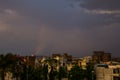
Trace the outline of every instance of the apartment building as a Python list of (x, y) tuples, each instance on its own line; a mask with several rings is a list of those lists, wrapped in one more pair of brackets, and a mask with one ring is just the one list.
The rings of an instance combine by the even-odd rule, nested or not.
[(94, 51), (93, 56), (92, 54), (92, 59), (94, 63), (98, 63), (111, 61), (111, 53), (106, 53), (103, 51)]
[(114, 65), (110, 64), (112, 65), (102, 64), (98, 64), (95, 66), (96, 80), (120, 80), (120, 64)]

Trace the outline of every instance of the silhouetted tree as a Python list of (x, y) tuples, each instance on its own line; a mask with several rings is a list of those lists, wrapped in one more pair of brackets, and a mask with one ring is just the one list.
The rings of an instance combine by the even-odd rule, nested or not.
[(16, 56), (11, 53), (7, 53), (6, 55), (0, 55), (0, 62), (1, 76), (2, 80), (6, 79), (3, 77), (5, 77), (5, 73), (8, 72), (12, 72), (12, 69), (16, 63), (16, 58), (17, 60)]
[(48, 80), (48, 76), (47, 78), (48, 74), (48, 65), (44, 65), (43, 68), (43, 72), (44, 80)]
[(51, 66), (51, 70), (49, 74), (49, 76), (50, 80), (55, 80), (55, 75), (56, 77), (55, 72), (53, 66)]
[(83, 74), (84, 76), (84, 72), (81, 67), (80, 67), (76, 65), (74, 66), (73, 66), (69, 72), (69, 79), (72, 80), (83, 80), (84, 79)]
[(42, 67), (37, 67), (34, 71), (34, 80), (43, 80), (42, 76), (41, 78), (42, 72)]
[(93, 64), (89, 63), (87, 63), (86, 70), (86, 75), (85, 75), (88, 80), (95, 80), (95, 77), (94, 68)]
[(65, 67), (60, 66), (58, 74), (58, 80), (63, 80), (61, 79), (67, 77), (67, 72), (65, 68)]

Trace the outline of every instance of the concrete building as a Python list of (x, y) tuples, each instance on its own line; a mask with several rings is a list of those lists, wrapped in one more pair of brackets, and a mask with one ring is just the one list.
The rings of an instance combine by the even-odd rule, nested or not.
[(83, 68), (81, 69), (86, 69), (87, 62), (85, 60), (79, 59), (78, 62), (78, 66), (81, 66)]
[(98, 63), (111, 61), (111, 53), (106, 53), (103, 51), (94, 51), (93, 56), (92, 54), (92, 59), (94, 63)]
[(120, 65), (112, 65), (102, 64), (98, 64), (95, 66), (96, 80), (120, 80)]

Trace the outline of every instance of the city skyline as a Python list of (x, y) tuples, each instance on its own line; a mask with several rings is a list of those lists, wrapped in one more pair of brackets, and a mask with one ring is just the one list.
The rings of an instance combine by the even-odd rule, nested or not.
[(92, 55), (94, 50), (95, 51), (103, 51), (112, 53), (112, 55), (116, 56), (120, 56), (120, 31), (119, 33), (120, 27), (120, 7), (119, 5), (120, 1), (118, 0), (106, 0), (102, 1), (98, 0), (49, 0), (38, 0), (40, 1), (34, 0), (28, 0), (30, 1), (24, 0), (17, 1), (15, 0), (1, 0), (0, 3), (0, 53), (4, 53), (11, 52), (20, 54), (24, 55), (25, 54), (31, 54), (48, 55), (54, 53), (62, 53), (66, 52), (72, 55), (79, 56)]

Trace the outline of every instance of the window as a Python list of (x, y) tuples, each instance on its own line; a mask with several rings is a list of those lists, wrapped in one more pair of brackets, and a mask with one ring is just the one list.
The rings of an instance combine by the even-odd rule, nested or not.
[(115, 76), (114, 75), (113, 80), (120, 80), (120, 77)]
[(116, 74), (120, 73), (119, 68), (115, 68), (117, 69), (113, 69), (113, 73)]

